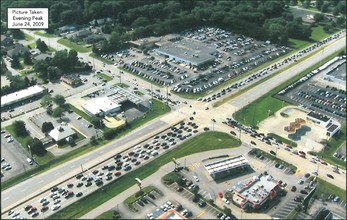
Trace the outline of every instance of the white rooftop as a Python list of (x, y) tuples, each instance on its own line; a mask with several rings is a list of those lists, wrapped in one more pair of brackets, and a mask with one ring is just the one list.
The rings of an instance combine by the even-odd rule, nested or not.
[(95, 115), (99, 114), (101, 112), (107, 112), (116, 108), (122, 107), (121, 106), (121, 105), (111, 100), (110, 99), (109, 97), (105, 96), (104, 97), (100, 97), (92, 99), (87, 101), (87, 103), (82, 106), (84, 109)]
[(2, 96), (1, 97), (1, 107), (3, 107), (11, 104), (16, 102), (17, 101), (23, 100), (25, 99), (41, 93), (46, 89), (38, 85), (34, 85), (25, 89), (9, 94)]
[(76, 132), (69, 127), (67, 126), (60, 126), (53, 129), (53, 130), (49, 132), (49, 136), (51, 136), (55, 141), (59, 141), (70, 136), (71, 136), (76, 133)]

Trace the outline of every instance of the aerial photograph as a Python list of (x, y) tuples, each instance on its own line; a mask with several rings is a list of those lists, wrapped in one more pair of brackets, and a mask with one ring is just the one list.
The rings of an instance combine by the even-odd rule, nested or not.
[(346, 0), (1, 0), (1, 219), (279, 219), (347, 219), (346, 179)]

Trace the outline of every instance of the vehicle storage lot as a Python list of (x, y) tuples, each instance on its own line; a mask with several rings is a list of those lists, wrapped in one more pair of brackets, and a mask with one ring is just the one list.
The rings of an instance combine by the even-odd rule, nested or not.
[[(264, 42), (257, 41), (251, 38), (236, 35), (230, 32), (215, 28), (201, 28), (201, 29), (186, 31), (179, 35), (185, 40), (191, 40), (216, 48), (219, 54), (214, 61), (209, 64), (205, 64), (197, 68), (191, 67), (187, 64), (182, 63), (159, 56), (155, 51), (150, 51), (150, 55), (145, 58), (130, 62), (126, 60), (122, 67), (131, 72), (162, 85), (167, 86), (177, 82), (180, 84), (172, 89), (178, 92), (196, 93), (203, 91), (231, 78), (235, 77), (269, 60), (271, 60), (289, 51), (289, 48), (283, 47), (279, 48)], [(184, 47), (189, 47), (189, 45), (184, 45), (177, 41), (176, 43)], [(197, 50), (197, 47), (189, 50)]]
[[(333, 118), (335, 118), (341, 122), (344, 122), (346, 117), (346, 87), (341, 86), (323, 79), (324, 75), (327, 71), (325, 70), (313, 76), (291, 90), (285, 94), (285, 99), (289, 100), (295, 104), (300, 105)], [(334, 70), (337, 72), (335, 73), (344, 74), (340, 71)]]

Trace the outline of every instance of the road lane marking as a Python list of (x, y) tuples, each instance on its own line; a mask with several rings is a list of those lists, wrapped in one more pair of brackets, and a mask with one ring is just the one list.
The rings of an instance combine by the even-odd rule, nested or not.
[(20, 191), (21, 192), (27, 191), (26, 190), (26, 188), (25, 188)]
[(44, 181), (42, 180), (41, 180), (37, 183), (42, 183)]

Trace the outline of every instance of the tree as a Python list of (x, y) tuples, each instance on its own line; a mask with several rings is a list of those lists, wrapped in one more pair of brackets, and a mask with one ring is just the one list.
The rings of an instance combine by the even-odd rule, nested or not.
[(101, 128), (105, 127), (102, 125), (104, 125), (102, 121), (102, 118), (101, 118), (94, 116), (92, 117), (91, 118), (91, 122), (94, 126), (96, 128)]
[(24, 55), (24, 63), (27, 65), (31, 65), (32, 63), (32, 61), (31, 56), (29, 52), (26, 52)]
[(316, 7), (319, 11), (320, 10), (324, 2), (324, 0), (316, 0)]
[(316, 13), (314, 16), (315, 21), (318, 23), (324, 20), (324, 15), (321, 13)]
[(28, 131), (26, 129), (24, 121), (14, 121), (12, 125), (15, 135), (18, 136), (24, 137), (28, 135)]
[(113, 129), (109, 129), (111, 130), (106, 130), (104, 133), (104, 137), (106, 140), (110, 140), (114, 138), (116, 134), (116, 131)]
[(64, 96), (58, 94), (58, 95), (55, 96), (54, 99), (53, 99), (56, 104), (61, 107), (62, 106), (64, 105), (66, 101), (64, 97)]
[(13, 55), (12, 58), (11, 67), (14, 68), (20, 68), (21, 66), (19, 61), (19, 57), (15, 55)]
[(38, 139), (36, 138), (32, 139), (32, 138), (27, 142), (27, 146), (30, 146), (29, 152), (30, 150), (32, 154), (35, 154), (40, 156), (44, 155), (47, 151), (44, 147), (42, 142)]
[(97, 145), (98, 142), (95, 136), (92, 136), (90, 139), (90, 145), (94, 146)]
[(76, 51), (74, 50), (69, 50), (67, 58), (68, 64), (69, 62), (70, 67), (76, 66), (78, 61), (78, 56), (76, 55), (78, 55)]
[(43, 133), (49, 133), (52, 129), (53, 131), (54, 127), (52, 123), (53, 122), (43, 122), (41, 130)]
[(50, 95), (48, 94), (44, 96), (43, 96), (41, 100), (40, 104), (45, 107), (46, 106), (48, 106), (52, 101), (52, 99)]
[(61, 118), (64, 114), (64, 109), (60, 107), (58, 107), (54, 109), (52, 114), (54, 118), (55, 117), (58, 118), (58, 116), (61, 120)]
[(36, 42), (36, 48), (38, 49), (43, 53), (47, 51), (48, 51), (48, 47), (44, 41), (41, 41), (40, 37)]

